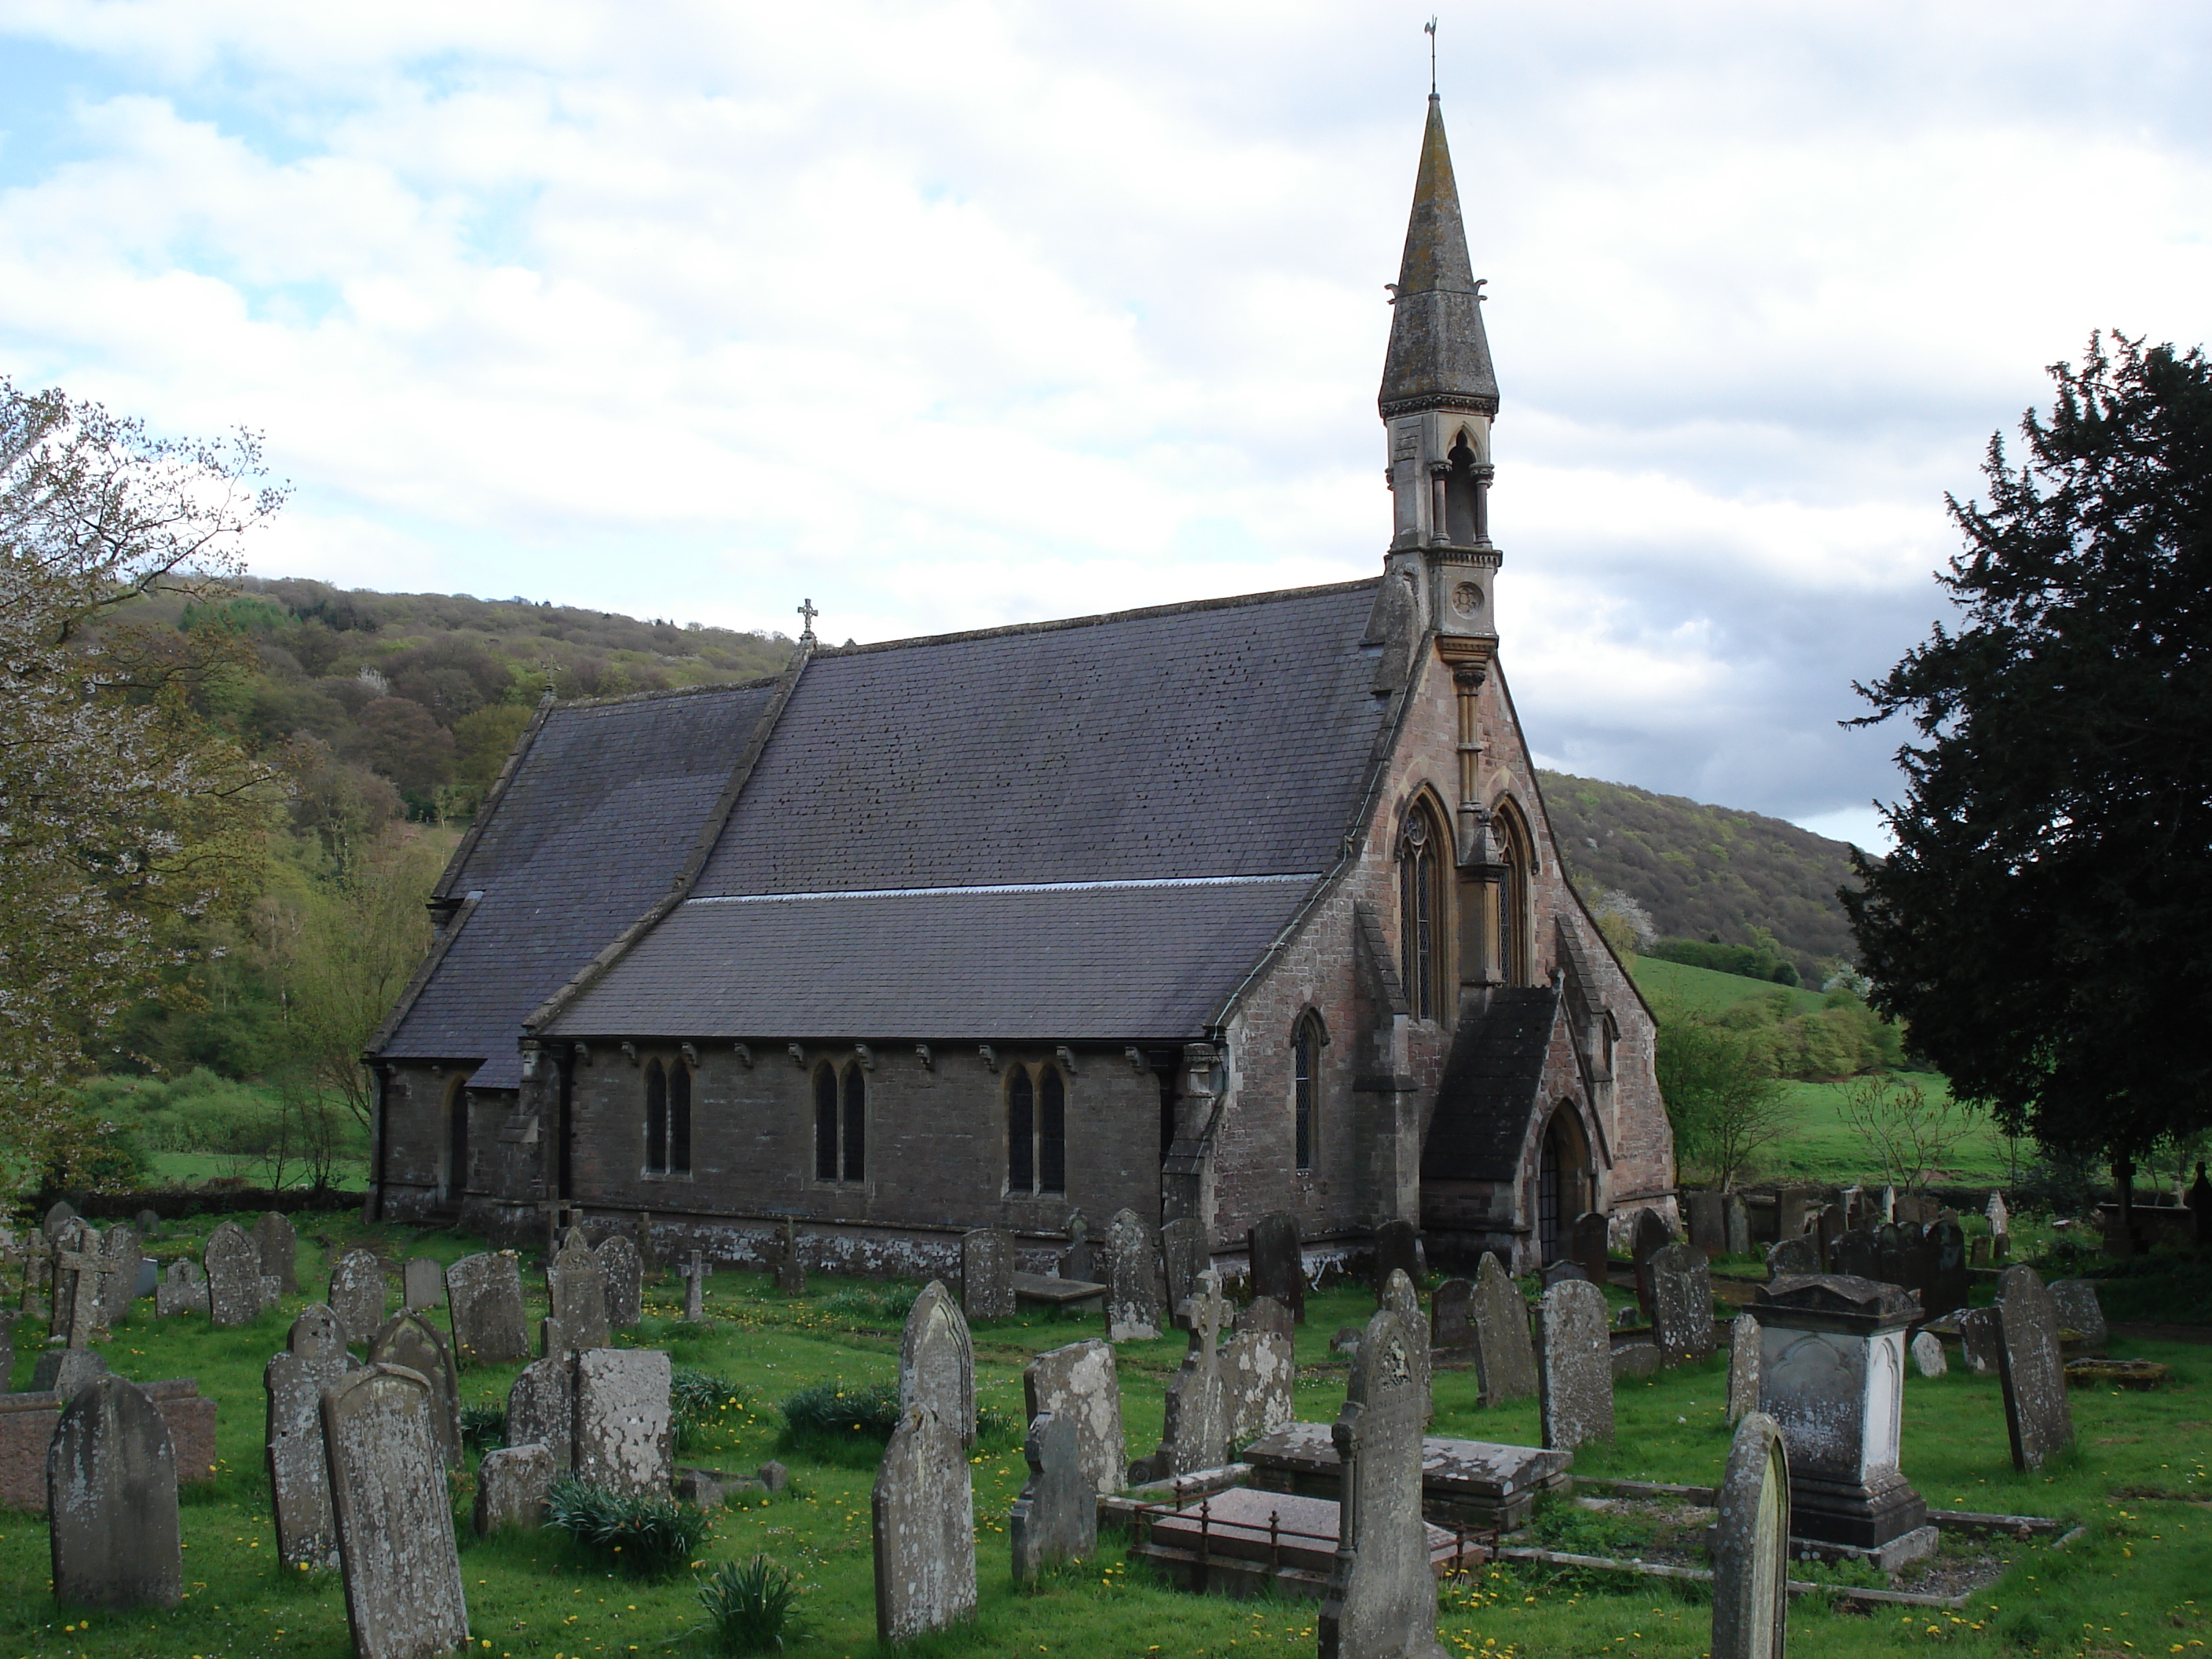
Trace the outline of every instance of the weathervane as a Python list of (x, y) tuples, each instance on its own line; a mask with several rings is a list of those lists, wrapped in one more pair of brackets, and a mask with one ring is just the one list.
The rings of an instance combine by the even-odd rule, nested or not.
[(1437, 89), (1437, 18), (1433, 15), (1424, 27), (1425, 32), (1428, 37), (1431, 59), (1431, 97), (1436, 97)]
[(800, 636), (800, 644), (811, 647), (818, 643), (813, 629), (813, 623), (819, 611), (811, 603), (811, 597), (803, 600), (797, 611), (805, 619), (805, 626)]

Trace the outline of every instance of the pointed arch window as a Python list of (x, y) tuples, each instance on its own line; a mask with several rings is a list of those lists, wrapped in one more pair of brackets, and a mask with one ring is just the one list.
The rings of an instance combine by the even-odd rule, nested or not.
[(691, 1170), (690, 1141), (691, 1072), (687, 1063), (680, 1060), (665, 1063), (655, 1057), (647, 1060), (643, 1069), (645, 1172), (649, 1175), (689, 1175)]
[(666, 1173), (667, 1089), (664, 1066), (657, 1058), (647, 1062), (643, 1075), (645, 1105), (645, 1169), (647, 1174)]
[(1301, 1173), (1313, 1169), (1316, 1140), (1322, 1048), (1326, 1040), (1318, 1016), (1310, 1012), (1298, 1020), (1294, 1029), (1292, 1045), (1294, 1168)]
[(667, 1075), (666, 1167), (671, 1174), (687, 1175), (691, 1174), (691, 1111), (692, 1075), (690, 1065), (680, 1060), (671, 1064)]
[(857, 1060), (845, 1066), (842, 1073), (825, 1060), (814, 1070), (814, 1175), (817, 1182), (859, 1183), (866, 1180), (867, 1109), (866, 1073)]
[(1059, 1069), (1050, 1065), (1038, 1066), (1033, 1078), (1030, 1067), (1018, 1065), (1009, 1069), (1006, 1088), (1007, 1152), (1006, 1191), (1011, 1197), (1065, 1194), (1066, 1183), (1066, 1083)]
[(1478, 481), (1479, 458), (1467, 429), (1461, 429), (1447, 455), (1448, 471), (1445, 477), (1446, 528), (1450, 544), (1458, 547), (1474, 546), (1484, 539)]
[(1398, 850), (1400, 869), (1401, 978), (1410, 1012), (1418, 1019), (1438, 1018), (1440, 960), (1443, 941), (1443, 907), (1439, 862), (1443, 837), (1426, 806), (1417, 806), (1408, 816)]
[(1495, 813), (1498, 866), (1496, 890), (1496, 933), (1492, 946), (1498, 974), (1510, 985), (1527, 984), (1532, 980), (1528, 921), (1530, 892), (1531, 846), (1523, 821), (1509, 802)]
[(465, 1075), (455, 1075), (448, 1085), (446, 1100), (447, 1139), (446, 1179), (446, 1198), (457, 1204), (465, 1198), (468, 1176), (469, 1142), (469, 1110)]

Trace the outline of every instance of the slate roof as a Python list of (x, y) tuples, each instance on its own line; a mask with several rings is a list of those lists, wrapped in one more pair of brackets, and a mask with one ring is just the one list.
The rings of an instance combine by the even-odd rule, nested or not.
[(519, 1085), (521, 1020), (665, 893), (685, 862), (775, 687), (764, 684), (553, 708), (444, 890), (457, 898), (480, 895), (454, 923), (443, 952), (378, 1051), (384, 1059), (483, 1060), (471, 1080), (477, 1087), (512, 1088)]
[(1498, 411), (1498, 390), (1483, 324), (1438, 99), (1431, 94), (1400, 277), (1394, 295), (1392, 325), (1377, 406), (1386, 418), (1400, 412), (1443, 405)]
[(1501, 988), (1492, 993), (1488, 1008), (1480, 1022), (1462, 1022), (1449, 1060), (1424, 1148), (1421, 1170), (1423, 1180), (1510, 1181), (1516, 1179), (1532, 1115), (1542, 1106), (1539, 1090), (1561, 998), (1556, 989), (1547, 987)]

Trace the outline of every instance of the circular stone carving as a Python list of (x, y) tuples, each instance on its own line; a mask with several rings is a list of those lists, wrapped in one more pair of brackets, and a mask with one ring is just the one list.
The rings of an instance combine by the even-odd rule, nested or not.
[(1479, 586), (1472, 582), (1462, 582), (1454, 588), (1451, 596), (1451, 604), (1455, 612), (1463, 617), (1472, 617), (1482, 608), (1483, 594)]

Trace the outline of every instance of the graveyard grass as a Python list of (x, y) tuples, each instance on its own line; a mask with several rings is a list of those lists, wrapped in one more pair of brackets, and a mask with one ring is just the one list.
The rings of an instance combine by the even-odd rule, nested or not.
[[(680, 1284), (648, 1282), (646, 1324), (621, 1340), (667, 1347), (678, 1366), (709, 1370), (732, 1386), (737, 1400), (678, 1460), (742, 1472), (780, 1455), (794, 1477), (786, 1493), (716, 1513), (698, 1572), (656, 1584), (619, 1577), (545, 1532), (475, 1540), (467, 1528), (468, 1482), (454, 1494), (474, 1653), (505, 1659), (708, 1653), (695, 1585), (715, 1564), (767, 1554), (801, 1579), (796, 1656), (873, 1656), (869, 1458), (779, 1449), (778, 1401), (831, 1378), (861, 1386), (895, 1380), (899, 1321), (880, 1311), (880, 1286), (817, 1276), (805, 1298), (776, 1297), (763, 1275), (722, 1271), (710, 1282), (704, 1326), (682, 1324)], [(2011, 1471), (1997, 1382), (1963, 1374), (1907, 1382), (1905, 1468), (1932, 1506), (2049, 1515), (2087, 1528), (2068, 1550), (2014, 1547), (2008, 1575), (1960, 1613), (1891, 1608), (1866, 1614), (1800, 1600), (1791, 1612), (1798, 1650), (1826, 1656), (1893, 1654), (1936, 1645), (1966, 1655), (2198, 1653), (2212, 1629), (2212, 1349), (2115, 1340), (2114, 1351), (2168, 1362), (2175, 1376), (2160, 1394), (2073, 1394), (2080, 1448), (2044, 1474)], [(262, 1459), (263, 1368), (307, 1296), (243, 1328), (217, 1332), (191, 1315), (160, 1322), (142, 1304), (105, 1347), (112, 1367), (140, 1380), (191, 1375), (220, 1405), (221, 1473), (183, 1498), (186, 1601), (173, 1613), (88, 1613), (53, 1603), (44, 1521), (0, 1514), (0, 1657), (343, 1656), (351, 1651), (337, 1577), (278, 1571)], [(1316, 1651), (1317, 1602), (1193, 1597), (1160, 1586), (1111, 1539), (1094, 1560), (1055, 1569), (1032, 1591), (1012, 1583), (1006, 1516), (1025, 1474), (1017, 1432), (988, 1434), (974, 1452), (981, 1604), (975, 1621), (905, 1649), (924, 1659), (966, 1655), (1305, 1656)], [(1480, 1656), (1705, 1655), (1711, 1610), (1702, 1589), (1595, 1574), (1500, 1568), (1447, 1588), (1440, 1632), (1454, 1652)], [(1579, 1474), (1711, 1484), (1728, 1452), (1724, 1346), (1714, 1359), (1619, 1388), (1619, 1439), (1577, 1455)], [(1103, 1333), (1098, 1317), (1035, 1316), (975, 1330), (978, 1403), (1010, 1425), (1021, 1420), (1021, 1364), (1035, 1351)], [(1349, 1286), (1314, 1297), (1299, 1336), (1301, 1419), (1333, 1421), (1346, 1379), (1326, 1345), (1340, 1325), (1364, 1323), (1372, 1300)], [(1438, 1370), (1435, 1433), (1531, 1444), (1539, 1432), (1534, 1401), (1479, 1409), (1470, 1370)], [(319, 1291), (330, 1250), (380, 1237), (387, 1251), (453, 1259), (482, 1247), (477, 1241), (302, 1218), (301, 1283)], [(1159, 1433), (1162, 1389), (1181, 1355), (1180, 1337), (1120, 1349), (1129, 1450), (1148, 1453)], [(1556, 1503), (1539, 1522), (1564, 1539), (1601, 1540), (1608, 1522)], [(500, 1403), (517, 1366), (465, 1370), (464, 1403)], [(151, 1245), (163, 1257), (197, 1249), (205, 1224)], [(36, 1352), (27, 1342), (14, 1382), (24, 1387)]]

